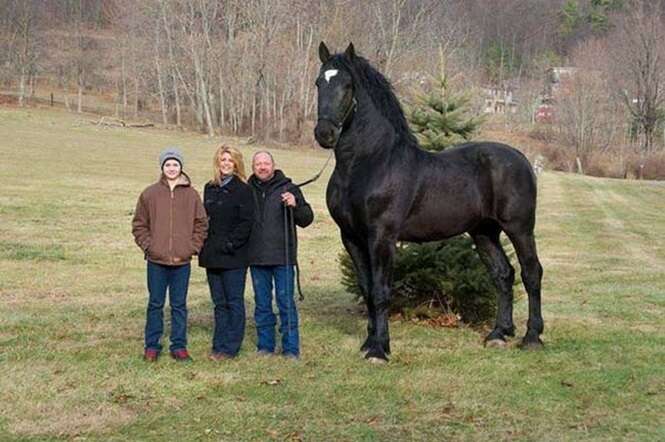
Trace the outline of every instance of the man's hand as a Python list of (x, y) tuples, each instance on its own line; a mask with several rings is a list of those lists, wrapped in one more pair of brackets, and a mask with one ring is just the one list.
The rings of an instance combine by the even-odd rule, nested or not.
[(288, 207), (295, 207), (296, 205), (296, 201), (295, 197), (292, 193), (288, 192), (284, 192), (281, 196), (282, 200), (282, 203)]

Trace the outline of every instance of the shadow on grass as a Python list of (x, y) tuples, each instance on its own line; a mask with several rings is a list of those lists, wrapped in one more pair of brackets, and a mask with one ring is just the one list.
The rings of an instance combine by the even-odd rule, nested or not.
[(329, 287), (310, 287), (303, 288), (305, 292), (305, 300), (299, 303), (299, 310), (303, 316), (310, 320), (314, 321), (317, 327), (334, 329), (343, 335), (356, 336), (365, 333), (365, 328), (367, 319), (365, 307), (354, 300), (352, 295), (341, 290)]

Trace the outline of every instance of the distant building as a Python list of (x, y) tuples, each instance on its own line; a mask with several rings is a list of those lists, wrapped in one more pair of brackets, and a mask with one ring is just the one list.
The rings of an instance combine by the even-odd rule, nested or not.
[(508, 113), (512, 114), (516, 113), (518, 102), (515, 97), (514, 92), (516, 88), (512, 85), (505, 85), (501, 87), (497, 86), (487, 86), (482, 88), (484, 97), (484, 113), (493, 114), (503, 114)]
[(534, 118), (536, 122), (549, 124), (554, 123), (555, 119), (555, 107), (550, 103), (540, 101), (542, 102), (536, 107)]
[(540, 103), (535, 111), (534, 118), (536, 122), (548, 124), (554, 123), (556, 119), (556, 112), (557, 104), (562, 93), (570, 83), (579, 69), (575, 67), (551, 67), (545, 73), (544, 87), (540, 99)]

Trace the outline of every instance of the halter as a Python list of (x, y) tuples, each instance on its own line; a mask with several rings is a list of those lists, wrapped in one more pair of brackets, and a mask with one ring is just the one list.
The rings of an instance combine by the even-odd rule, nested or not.
[(340, 132), (348, 122), (350, 118), (357, 109), (357, 101), (354, 95), (350, 105), (345, 112), (341, 122), (335, 122), (332, 118), (324, 117), (319, 117), (317, 121), (325, 120), (333, 124)]

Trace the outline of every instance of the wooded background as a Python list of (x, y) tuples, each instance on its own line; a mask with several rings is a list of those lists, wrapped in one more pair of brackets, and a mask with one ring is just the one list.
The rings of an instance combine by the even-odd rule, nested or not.
[[(454, 87), (472, 91), (480, 110), (483, 86), (514, 89), (518, 102), (517, 113), (505, 116), (505, 125), (525, 125), (543, 139), (555, 138), (573, 155), (584, 160), (598, 153), (624, 156), (627, 151), (639, 153), (643, 167), (646, 156), (663, 148), (665, 46), (662, 13), (665, 1), (621, 0), (341, 0), (145, 0), (0, 0), (0, 86), (19, 106), (53, 94), (53, 101), (73, 111), (98, 110), (121, 118), (150, 119), (164, 124), (193, 128), (208, 134), (236, 134), (302, 144), (310, 142), (316, 107), (315, 77), (319, 67), (317, 47), (322, 40), (335, 50), (343, 50), (349, 42), (390, 79), (400, 96), (408, 102), (415, 88), (423, 87), (442, 70), (442, 60)], [(560, 96), (556, 125), (536, 129), (533, 114), (541, 102), (546, 69), (557, 66), (575, 66), (578, 72)]]

